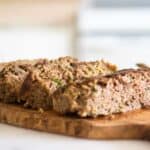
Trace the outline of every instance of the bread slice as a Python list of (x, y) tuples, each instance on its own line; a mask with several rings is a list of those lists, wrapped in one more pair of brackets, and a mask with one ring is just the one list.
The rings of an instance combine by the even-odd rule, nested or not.
[(32, 70), (27, 77), (24, 82), (20, 92), (21, 100), (25, 103), (24, 106), (26, 107), (30, 107), (34, 109), (40, 109), (38, 108), (48, 109), (50, 108), (52, 103), (51, 104), (50, 96), (52, 93), (60, 87), (65, 85), (68, 82), (73, 80), (73, 68), (72, 64), (77, 62), (77, 59), (71, 58), (73, 57), (61, 57), (60, 58), (49, 61), (46, 61), (41, 63), (37, 63), (35, 67), (37, 69)]
[(26, 77), (26, 76), (31, 68), (39, 61), (42, 61), (39, 59), (35, 60), (19, 60), (5, 63), (1, 63), (0, 66), (0, 101), (6, 102), (7, 103), (11, 103), (19, 101), (19, 95), (21, 87), (23, 82)]
[(96, 117), (100, 115), (110, 115), (116, 113), (122, 113), (130, 111), (137, 109), (148, 107), (150, 107), (150, 69), (131, 69), (127, 70), (123, 70), (110, 75), (102, 76), (104, 77), (101, 76), (94, 78), (87, 79), (87, 80), (80, 83), (75, 83), (65, 86), (67, 87), (61, 88), (53, 94), (52, 98), (53, 102), (53, 109), (58, 112), (62, 114), (69, 113), (75, 113), (79, 115), (77, 116), (84, 117)]
[(79, 62), (76, 60), (72, 58), (68, 57), (65, 57), (55, 60), (42, 64), (38, 65), (41, 67), (35, 67), (38, 69), (35, 69), (29, 74), (24, 82), (20, 95), (21, 95), (21, 99), (25, 101), (25, 106), (28, 107), (32, 107), (33, 109), (37, 109), (41, 108), (43, 109), (47, 109), (51, 108), (52, 104), (51, 95), (58, 89), (64, 86), (69, 83), (74, 82), (79, 82), (86, 78), (93, 76), (100, 75), (105, 75), (113, 72), (116, 71), (116, 66), (109, 63), (103, 61), (87, 62)]

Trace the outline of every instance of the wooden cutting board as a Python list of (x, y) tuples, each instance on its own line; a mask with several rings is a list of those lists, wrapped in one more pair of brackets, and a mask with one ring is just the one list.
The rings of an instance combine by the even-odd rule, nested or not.
[(96, 119), (88, 118), (84, 119), (78, 118), (74, 116), (62, 116), (52, 111), (42, 112), (26, 109), (16, 105), (0, 103), (0, 122), (9, 124), (22, 127), (25, 128), (38, 130), (47, 132), (60, 134), (78, 137), (94, 139), (143, 139), (150, 140), (150, 110), (146, 109), (136, 111), (124, 114), (117, 115), (105, 117), (100, 117)]

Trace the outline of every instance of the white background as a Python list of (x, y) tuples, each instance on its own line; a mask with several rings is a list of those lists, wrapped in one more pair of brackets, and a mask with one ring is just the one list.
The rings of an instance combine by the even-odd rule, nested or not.
[(43, 27), (10, 27), (0, 28), (0, 61), (7, 61), (19, 59), (23, 59), (42, 58), (49, 58), (49, 59), (67, 55), (71, 55), (72, 53), (70, 50), (70, 30), (65, 28), (58, 28), (52, 27), (52, 28), (45, 26), (46, 27), (42, 26)]
[(81, 10), (79, 14), (78, 25), (78, 54), (79, 58), (83, 59), (92, 60), (103, 58), (117, 64), (122, 68), (127, 68), (134, 67), (137, 62), (142, 62), (150, 65), (150, 9), (149, 7), (145, 8), (146, 7), (140, 8), (100, 8), (98, 9), (87, 7)]
[(131, 141), (124, 140), (110, 141), (112, 140), (107, 141), (99, 140), (89, 140), (76, 138), (59, 135), (35, 131), (19, 128), (14, 127), (6, 125), (0, 124), (0, 149), (3, 150), (53, 150), (80, 150), (128, 150), (149, 150), (150, 148), (150, 142), (146, 141), (141, 141), (129, 140)]

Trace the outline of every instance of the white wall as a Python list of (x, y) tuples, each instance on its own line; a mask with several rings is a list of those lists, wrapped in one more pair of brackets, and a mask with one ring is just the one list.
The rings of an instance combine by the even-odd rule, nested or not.
[(59, 28), (39, 27), (28, 27), (24, 28), (18, 27), (15, 28), (11, 27), (6, 28), (0, 27), (0, 61), (6, 61), (18, 59), (23, 59), (38, 58), (45, 57), (49, 58), (53, 58), (66, 55), (71, 55), (72, 53), (70, 50), (70, 32), (68, 29), (64, 28)]
[(121, 68), (126, 67), (134, 67), (137, 62), (141, 62), (145, 63), (150, 64), (150, 7), (144, 8), (146, 7), (138, 8), (99, 8), (93, 8), (89, 6), (80, 11), (79, 15), (78, 24), (78, 56), (82, 59), (94, 60), (96, 59), (103, 58), (118, 64)]

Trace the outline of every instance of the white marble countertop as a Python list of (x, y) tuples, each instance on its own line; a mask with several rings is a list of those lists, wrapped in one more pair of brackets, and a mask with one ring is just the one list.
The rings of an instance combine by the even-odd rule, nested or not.
[(98, 140), (89, 140), (76, 138), (59, 135), (41, 132), (24, 129), (11, 126), (2, 124), (0, 124), (0, 149), (3, 150), (48, 150), (52, 149), (57, 150), (75, 150), (80, 149), (85, 150), (83, 149), (89, 150), (91, 149), (98, 150), (100, 149), (105, 150), (149, 150), (150, 148), (150, 142), (142, 141), (136, 141), (132, 140), (128, 141), (126, 140), (122, 140), (110, 141), (112, 140), (107, 141), (103, 140), (104, 141)]

